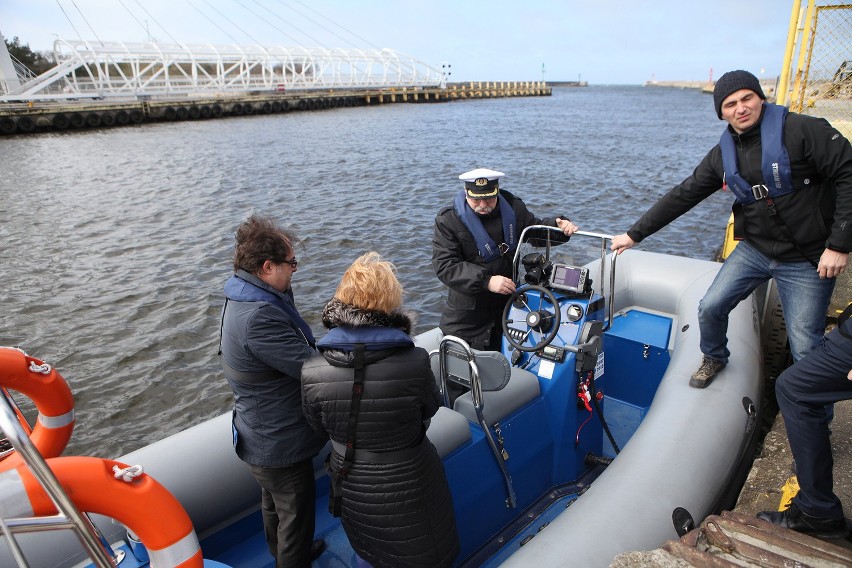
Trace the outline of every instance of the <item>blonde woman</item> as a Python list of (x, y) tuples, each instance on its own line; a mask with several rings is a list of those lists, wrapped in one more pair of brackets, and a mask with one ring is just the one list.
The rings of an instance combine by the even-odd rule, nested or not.
[(317, 344), (321, 353), (306, 362), (302, 371), (303, 407), (309, 422), (318, 432), (330, 436), (333, 446), (329, 464), (331, 483), (329, 508), (338, 517), (357, 555), (375, 568), (450, 567), (459, 550), (452, 500), (440, 457), (425, 434), (427, 421), (440, 407), (440, 396), (425, 350), (415, 347), (411, 338), (412, 316), (401, 311), (403, 292), (393, 265), (372, 251), (358, 258), (344, 273), (333, 299), (323, 309), (323, 324), (331, 331)]

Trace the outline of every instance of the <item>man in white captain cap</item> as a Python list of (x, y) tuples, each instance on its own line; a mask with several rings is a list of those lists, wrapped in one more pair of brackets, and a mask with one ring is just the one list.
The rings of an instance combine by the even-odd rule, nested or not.
[(502, 340), (502, 313), (509, 295), (515, 291), (515, 284), (512, 279), (512, 261), (521, 231), (531, 225), (545, 225), (557, 227), (568, 237), (579, 229), (565, 216), (541, 219), (534, 216), (527, 208), (523, 201), (499, 186), (499, 180), (506, 174), (482, 167), (459, 175), (465, 186), (458, 192), (452, 205), (443, 209), (436, 217), (434, 232), (432, 263), (438, 277), (449, 289), (447, 300), (441, 317), (440, 328), (445, 335), (454, 335), (463, 339), (474, 349), (500, 351)]

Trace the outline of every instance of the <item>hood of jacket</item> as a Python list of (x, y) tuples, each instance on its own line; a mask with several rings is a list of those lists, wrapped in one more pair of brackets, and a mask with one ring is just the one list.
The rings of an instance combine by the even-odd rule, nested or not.
[(366, 353), (364, 361), (368, 364), (385, 357), (392, 351), (400, 348), (413, 347), (414, 343), (409, 334), (412, 326), (412, 318), (410, 314), (399, 312), (390, 313), (361, 309), (333, 298), (326, 305), (323, 312), (323, 324), (331, 330), (316, 344), (325, 358), (332, 365), (349, 367), (354, 365), (354, 350), (356, 344), (364, 344)]

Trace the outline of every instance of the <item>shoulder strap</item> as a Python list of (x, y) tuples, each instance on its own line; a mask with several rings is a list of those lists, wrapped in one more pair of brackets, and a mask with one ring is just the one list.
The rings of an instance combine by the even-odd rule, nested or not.
[(223, 328), (224, 324), (225, 310), (227, 309), (228, 299), (226, 295), (222, 311), (220, 326), (219, 340), (218, 351), (217, 355), (220, 356), (222, 355), (222, 349), (221, 351), (222, 343)]
[(345, 444), (345, 452), (343, 462), (340, 468), (334, 473), (331, 490), (329, 496), (329, 512), (335, 517), (339, 517), (342, 509), (342, 483), (349, 471), (354, 461), (355, 451), (355, 437), (361, 400), (363, 392), (364, 376), (364, 354), (365, 346), (362, 342), (354, 345), (354, 377), (351, 402)]

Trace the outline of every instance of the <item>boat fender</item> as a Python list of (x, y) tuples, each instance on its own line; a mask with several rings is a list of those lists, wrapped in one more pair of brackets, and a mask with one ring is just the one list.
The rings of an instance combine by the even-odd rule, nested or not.
[(8, 117), (2, 117), (0, 120), (0, 133), (7, 134), (13, 134), (16, 129), (16, 125), (13, 119)]
[[(151, 561), (150, 565), (159, 568), (202, 568), (204, 564), (201, 548), (190, 518), (178, 500), (162, 485), (150, 476), (123, 463), (101, 458), (72, 456), (47, 459), (46, 463), (74, 504), (83, 512), (103, 515), (122, 523), (144, 544)], [(22, 466), (0, 473), (0, 482), (8, 493), (0, 505), (0, 513), (4, 518), (57, 515), (57, 509), (50, 497), (26, 466)]]
[(77, 129), (85, 127), (85, 118), (79, 113), (74, 112), (69, 117), (69, 122), (71, 127)]
[(58, 130), (65, 130), (70, 126), (70, 122), (67, 116), (63, 113), (57, 113), (53, 118), (52, 123), (53, 127)]
[[(29, 438), (43, 457), (48, 458), (59, 456), (68, 444), (73, 430), (75, 421), (74, 402), (69, 385), (61, 375), (49, 365), (16, 348), (0, 347), (0, 387), (16, 391), (30, 398), (34, 403), (38, 412), (38, 419)], [(0, 462), (0, 471), (5, 471), (21, 465), (22, 460), (18, 454), (14, 452)]]
[(20, 132), (27, 133), (32, 132), (35, 128), (35, 123), (31, 117), (27, 116), (23, 116), (18, 119), (17, 123), (17, 127)]

